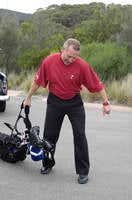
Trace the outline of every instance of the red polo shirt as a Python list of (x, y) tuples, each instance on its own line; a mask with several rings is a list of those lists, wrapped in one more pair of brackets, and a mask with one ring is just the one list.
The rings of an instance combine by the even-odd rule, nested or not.
[(79, 57), (76, 59), (74, 63), (67, 65), (64, 64), (60, 56), (61, 55), (60, 53), (56, 53), (49, 56), (43, 60), (38, 71), (37, 72), (34, 80), (37, 85), (44, 87), (48, 87), (50, 92), (62, 99), (69, 99), (73, 98), (76, 94), (80, 92), (82, 88), (80, 87), (83, 85), (91, 92), (93, 93), (101, 91), (104, 87), (103, 85), (100, 81), (98, 76), (97, 75), (90, 66), (89, 64)]

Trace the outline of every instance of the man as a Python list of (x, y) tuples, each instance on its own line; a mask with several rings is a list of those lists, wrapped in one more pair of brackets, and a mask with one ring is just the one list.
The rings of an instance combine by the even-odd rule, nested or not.
[[(27, 96), (25, 100), (24, 104), (31, 106), (31, 97), (41, 85), (43, 88), (48, 87), (49, 91), (47, 102), (47, 108), (45, 122), (44, 133), (44, 137), (50, 142), (56, 146), (59, 136), (63, 120), (65, 115), (67, 115), (71, 123), (73, 131), (74, 141), (74, 148), (75, 162), (76, 172), (79, 176), (78, 177), (78, 183), (83, 184), (87, 183), (88, 179), (88, 175), (90, 166), (89, 159), (88, 146), (86, 137), (85, 132), (85, 113), (83, 103), (80, 95), (81, 87), (83, 84), (90, 92), (94, 93), (96, 92), (101, 94), (103, 101), (103, 114), (110, 114), (110, 105), (103, 85), (100, 81), (98, 77), (91, 67), (84, 60), (79, 57), (80, 49), (80, 43), (78, 40), (70, 38), (64, 44), (61, 53), (52, 54), (43, 60), (37, 73)], [(41, 173), (44, 174), (51, 172), (51, 167), (48, 167), (44, 161), (41, 169)]]

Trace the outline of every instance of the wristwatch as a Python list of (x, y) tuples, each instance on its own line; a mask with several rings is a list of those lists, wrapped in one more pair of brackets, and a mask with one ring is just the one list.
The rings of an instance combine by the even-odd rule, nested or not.
[(105, 100), (104, 100), (102, 104), (103, 104), (103, 106), (111, 105), (110, 104), (110, 103), (107, 99)]

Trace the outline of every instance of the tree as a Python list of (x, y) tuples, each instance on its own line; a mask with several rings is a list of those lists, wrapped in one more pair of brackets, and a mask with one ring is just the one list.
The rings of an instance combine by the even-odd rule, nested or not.
[(24, 69), (26, 71), (27, 71), (37, 68), (40, 63), (42, 59), (48, 55), (49, 55), (50, 52), (49, 49), (42, 49), (37, 46), (31, 46), (33, 47), (26, 50), (25, 51), (19, 58), (18, 63), (22, 71)]
[(132, 51), (132, 6), (128, 7), (125, 8), (127, 12), (125, 14), (124, 23), (122, 25), (122, 30), (120, 34), (119, 34), (117, 39), (118, 41), (118, 42), (122, 43), (126, 43), (130, 51)]
[(6, 73), (10, 72), (15, 65), (16, 63), (15, 59), (16, 57), (16, 52), (18, 44), (18, 27), (15, 18), (11, 17), (3, 17), (0, 24), (0, 46), (2, 49), (2, 57), (3, 69), (4, 67), (6, 69)]
[(51, 48), (51, 43), (48, 43), (48, 41), (52, 40), (53, 42), (53, 35), (57, 35), (58, 33), (64, 37), (65, 39), (66, 32), (66, 28), (61, 24), (57, 23), (50, 18), (52, 17), (49, 17), (49, 13), (52, 11), (50, 10), (46, 11), (43, 11), (35, 13), (33, 16), (32, 22), (35, 30), (35, 36), (34, 41), (36, 41), (36, 44), (42, 48)]
[(95, 8), (92, 19), (82, 21), (82, 23), (75, 28), (74, 33), (75, 37), (80, 38), (81, 41), (85, 43), (87, 43), (95, 41), (100, 42), (104, 42), (108, 40), (113, 35), (120, 32), (121, 30), (121, 23), (120, 19), (121, 13), (117, 12), (116, 11), (115, 7), (113, 8), (109, 8), (106, 10), (102, 9), (102, 7), (99, 7)]
[(32, 22), (25, 22), (21, 23), (19, 30), (19, 47), (21, 50), (22, 48), (24, 52), (25, 50), (26, 49), (31, 48), (31, 47), (37, 43), (35, 43), (36, 37), (36, 30)]

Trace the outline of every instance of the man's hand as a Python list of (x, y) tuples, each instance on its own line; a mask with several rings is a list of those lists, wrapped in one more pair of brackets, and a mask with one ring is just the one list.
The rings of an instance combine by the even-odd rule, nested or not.
[(108, 114), (110, 114), (111, 109), (110, 106), (110, 101), (109, 103), (108, 99), (105, 99), (102, 104), (103, 104), (103, 115)]
[(110, 103), (107, 96), (105, 89), (103, 88), (99, 93), (101, 94), (103, 101), (102, 103), (103, 107), (103, 111), (102, 109), (103, 115), (108, 114), (110, 114), (111, 108), (110, 107)]
[(108, 114), (110, 114), (111, 111), (110, 104), (108, 105), (103, 105), (103, 115)]
[(27, 98), (25, 98), (23, 104), (24, 102), (24, 106), (29, 105), (27, 106), (31, 107), (31, 99)]

